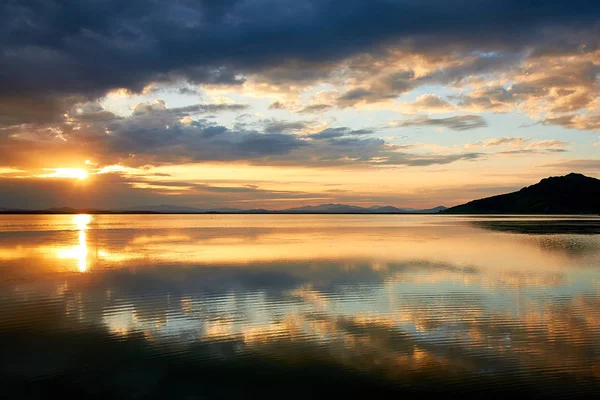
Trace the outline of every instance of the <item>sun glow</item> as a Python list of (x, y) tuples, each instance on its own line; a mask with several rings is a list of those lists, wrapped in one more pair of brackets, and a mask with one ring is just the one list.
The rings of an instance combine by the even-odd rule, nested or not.
[(54, 168), (50, 169), (45, 170), (55, 171), (51, 173), (42, 175), (39, 177), (52, 178), (66, 178), (83, 180), (88, 177), (88, 172), (82, 169), (70, 168)]

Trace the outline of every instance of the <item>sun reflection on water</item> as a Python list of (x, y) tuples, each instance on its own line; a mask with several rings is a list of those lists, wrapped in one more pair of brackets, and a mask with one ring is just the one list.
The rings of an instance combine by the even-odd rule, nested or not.
[(57, 257), (63, 259), (76, 259), (77, 261), (79, 272), (86, 272), (88, 269), (88, 258), (87, 235), (86, 233), (92, 220), (92, 216), (87, 214), (76, 214), (73, 219), (73, 223), (77, 226), (78, 232), (78, 245), (65, 249), (57, 249)]
[(73, 221), (77, 226), (78, 230), (85, 230), (89, 229), (88, 225), (92, 220), (92, 216), (87, 214), (78, 214), (74, 216)]

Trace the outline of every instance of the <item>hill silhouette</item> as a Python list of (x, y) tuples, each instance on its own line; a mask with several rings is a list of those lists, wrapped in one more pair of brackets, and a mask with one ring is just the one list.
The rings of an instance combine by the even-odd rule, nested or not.
[(577, 173), (571, 173), (565, 176), (544, 178), (539, 183), (523, 188), (516, 192), (471, 201), (465, 204), (449, 208), (444, 213), (471, 214), (523, 213), (542, 214), (600, 214), (600, 180)]

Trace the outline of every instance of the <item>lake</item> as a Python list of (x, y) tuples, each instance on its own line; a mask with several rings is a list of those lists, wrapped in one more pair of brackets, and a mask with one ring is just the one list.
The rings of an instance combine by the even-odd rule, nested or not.
[(4, 393), (18, 393), (21, 399), (79, 395), (83, 398), (186, 398), (393, 396), (408, 394), (494, 395), (527, 394), (535, 396), (592, 396), (600, 394), (600, 217), (563, 216), (319, 215), (0, 215), (0, 377)]

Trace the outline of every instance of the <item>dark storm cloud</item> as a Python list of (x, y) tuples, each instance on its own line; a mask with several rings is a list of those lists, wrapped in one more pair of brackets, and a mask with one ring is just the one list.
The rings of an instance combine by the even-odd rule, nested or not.
[(46, 95), (29, 96), (20, 94), (15, 94), (12, 96), (3, 95), (0, 89), (0, 127), (17, 125), (26, 123), (33, 124), (42, 124), (55, 122), (60, 120), (63, 114), (79, 102), (85, 101), (85, 98), (78, 96), (57, 97)]
[[(78, 0), (6, 0), (0, 8), (0, 91), (5, 94), (83, 94), (94, 97), (109, 89), (122, 87), (139, 92), (149, 81), (163, 81), (184, 78), (196, 83), (239, 84), (245, 80), (243, 74), (274, 68), (293, 60), (300, 60), (308, 65), (326, 63), (398, 42), (421, 51), (438, 51), (457, 46), (474, 50), (522, 49), (537, 45), (543, 52), (547, 39), (572, 37), (578, 29), (593, 28), (600, 14), (597, 2), (588, 0), (558, 1), (480, 1), (469, 5), (467, 13), (462, 1), (431, 0), (405, 1), (375, 0), (371, 1), (347, 0), (303, 1), (249, 0), (156, 2), (147, 0), (82, 2)], [(582, 44), (580, 40), (560, 39), (566, 51), (574, 51)], [(299, 68), (299, 79), (304, 79), (309, 68)], [(560, 28), (560, 34), (552, 35), (554, 26)]]
[(452, 117), (442, 118), (418, 117), (413, 119), (402, 121), (395, 121), (392, 125), (396, 127), (411, 127), (430, 126), (443, 127), (457, 131), (462, 131), (479, 128), (487, 126), (487, 124), (483, 117), (475, 115), (461, 115)]

